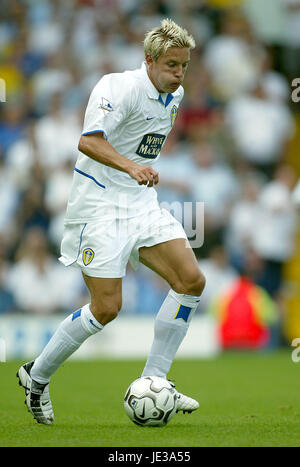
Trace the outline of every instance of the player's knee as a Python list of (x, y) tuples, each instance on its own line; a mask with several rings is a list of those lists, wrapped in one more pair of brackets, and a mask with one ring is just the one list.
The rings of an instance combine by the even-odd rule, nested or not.
[(206, 280), (204, 276), (201, 271), (199, 271), (190, 276), (183, 279), (178, 278), (172, 287), (177, 293), (190, 295), (199, 296), (201, 295), (203, 291), (205, 286)]
[(184, 292), (190, 295), (200, 296), (202, 293), (205, 287), (206, 280), (204, 275), (199, 271), (199, 272), (195, 280), (190, 283), (188, 288), (188, 292)]
[(122, 300), (120, 299), (114, 300), (103, 300), (96, 303), (91, 303), (91, 310), (97, 320), (100, 324), (105, 325), (117, 317), (120, 310), (122, 306)]

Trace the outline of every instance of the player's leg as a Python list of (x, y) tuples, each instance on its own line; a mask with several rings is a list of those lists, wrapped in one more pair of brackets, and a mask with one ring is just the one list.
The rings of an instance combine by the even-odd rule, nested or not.
[(62, 322), (50, 340), (36, 360), (22, 366), (19, 370), (17, 375), (21, 385), (25, 388), (26, 398), (26, 403), (29, 410), (37, 420), (41, 423), (49, 424), (53, 422), (54, 418), (49, 392), (49, 382), (52, 375), (68, 357), (74, 353), (88, 337), (102, 330), (106, 324), (116, 317), (121, 307), (122, 285), (122, 278), (99, 278), (89, 277), (84, 275), (85, 282), (90, 292), (91, 298), (91, 304), (88, 304), (70, 315)]
[(31, 375), (37, 382), (44, 383), (49, 382), (51, 376), (62, 363), (90, 336), (100, 331), (110, 321), (116, 317), (120, 308), (122, 288), (122, 279), (118, 278), (103, 278), (89, 277), (84, 274), (84, 278), (91, 295), (91, 304), (87, 304), (79, 310), (67, 317), (61, 324), (44, 349), (40, 356), (36, 359), (31, 371)]
[(120, 310), (122, 305), (122, 278), (106, 278), (90, 277), (83, 273), (83, 277), (90, 294), (91, 299), (90, 308), (91, 311), (94, 316), (103, 326), (107, 324), (115, 318)]
[[(142, 376), (149, 376), (154, 375), (162, 377), (166, 377), (177, 351), (185, 336), (191, 320), (200, 300), (200, 296), (205, 286), (205, 279), (199, 268), (195, 255), (185, 239), (175, 239), (150, 247), (140, 247), (140, 261), (164, 278), (169, 284), (171, 288), (155, 319), (154, 340)], [(192, 399), (180, 394), (179, 410), (194, 410), (198, 407), (198, 403)]]
[(141, 247), (139, 250), (139, 261), (148, 267), (165, 279), (173, 290), (180, 294), (196, 295), (200, 296), (205, 286), (205, 279), (200, 269), (194, 253), (187, 240), (183, 238), (179, 238), (163, 242), (150, 247)]

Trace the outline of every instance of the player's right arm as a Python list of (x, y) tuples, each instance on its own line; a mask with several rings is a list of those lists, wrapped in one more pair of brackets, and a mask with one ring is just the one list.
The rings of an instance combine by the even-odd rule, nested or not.
[(79, 151), (83, 153), (87, 156), (98, 162), (113, 168), (127, 173), (141, 185), (146, 185), (150, 187), (157, 184), (159, 180), (158, 176), (158, 172), (154, 170), (151, 166), (145, 166), (132, 161), (118, 153), (108, 141), (103, 137), (103, 133), (97, 133), (86, 135), (82, 135), (79, 141), (78, 147)]

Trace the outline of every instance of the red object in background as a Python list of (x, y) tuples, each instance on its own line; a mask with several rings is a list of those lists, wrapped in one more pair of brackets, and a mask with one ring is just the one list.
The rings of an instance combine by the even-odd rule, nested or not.
[(95, 0), (77, 0), (77, 4), (79, 5), (86, 6), (95, 6)]
[[(240, 278), (221, 299), (218, 303), (217, 308), (219, 319), (219, 335), (223, 349), (234, 348), (239, 348), (258, 349), (266, 346), (270, 339), (270, 330), (264, 318), (266, 311), (266, 307), (268, 307), (267, 313), (270, 317), (270, 309), (271, 299), (267, 297), (266, 292), (246, 278)], [(271, 307), (274, 310), (273, 304)]]
[(188, 127), (191, 125), (200, 125), (204, 123), (211, 123), (213, 112), (209, 109), (205, 108), (201, 109), (197, 108), (183, 108), (181, 111), (181, 117), (184, 128)]

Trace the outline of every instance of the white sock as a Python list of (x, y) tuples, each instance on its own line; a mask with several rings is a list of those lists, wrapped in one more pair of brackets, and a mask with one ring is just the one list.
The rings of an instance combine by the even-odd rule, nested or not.
[(154, 333), (154, 339), (152, 345), (142, 376), (159, 376), (165, 378), (170, 368), (176, 353), (187, 332), (191, 319), (200, 301), (200, 297), (176, 293), (175, 291), (170, 290), (157, 315), (155, 320)]
[(76, 351), (87, 338), (103, 329), (103, 327), (95, 318), (91, 312), (89, 305), (85, 305), (84, 307), (70, 315), (62, 322), (35, 362), (31, 370), (31, 378), (42, 384), (48, 383), (51, 376), (68, 357)]

